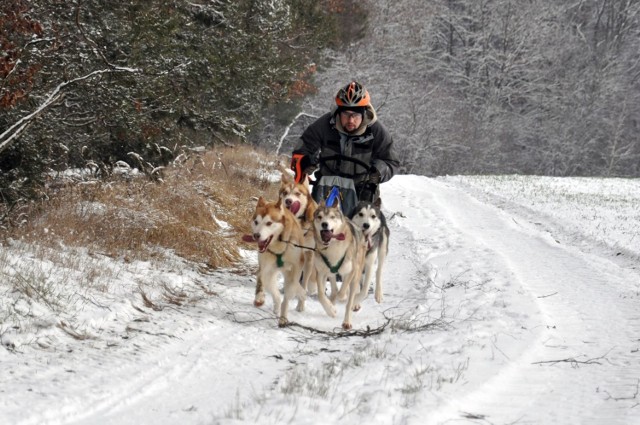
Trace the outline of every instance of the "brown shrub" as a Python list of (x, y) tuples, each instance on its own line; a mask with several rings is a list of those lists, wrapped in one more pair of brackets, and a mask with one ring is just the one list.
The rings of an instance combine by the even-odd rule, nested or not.
[(28, 219), (25, 225), (7, 231), (7, 236), (41, 244), (61, 244), (82, 247), (111, 256), (122, 256), (125, 260), (155, 258), (165, 249), (173, 251), (183, 258), (204, 263), (213, 268), (232, 266), (239, 258), (240, 234), (250, 232), (250, 220), (258, 195), (273, 199), (277, 196), (277, 177), (276, 158), (251, 147), (241, 146), (215, 149), (201, 154), (194, 154), (179, 165), (164, 169), (161, 182), (153, 182), (144, 177), (114, 177), (109, 180), (67, 185), (50, 196), (48, 201), (32, 207), (27, 212)]

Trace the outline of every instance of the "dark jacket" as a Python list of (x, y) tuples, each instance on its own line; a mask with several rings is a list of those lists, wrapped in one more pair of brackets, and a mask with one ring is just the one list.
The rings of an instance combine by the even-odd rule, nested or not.
[[(349, 134), (343, 131), (336, 113), (337, 108), (314, 121), (303, 133), (300, 142), (292, 154), (302, 154), (308, 156), (313, 164), (318, 164), (318, 157), (325, 158), (339, 154), (357, 159), (375, 168), (380, 174), (381, 182), (387, 181), (393, 177), (399, 164), (399, 160), (393, 149), (393, 141), (390, 135), (383, 125), (377, 121), (377, 116), (373, 107), (368, 106), (361, 125), (354, 134)], [(362, 166), (345, 160), (332, 160), (320, 165), (319, 173), (324, 176), (338, 175), (352, 178), (357, 186), (367, 179), (368, 170)]]

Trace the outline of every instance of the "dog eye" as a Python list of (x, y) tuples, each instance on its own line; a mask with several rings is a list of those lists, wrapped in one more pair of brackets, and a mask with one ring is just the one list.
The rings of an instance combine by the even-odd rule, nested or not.
[(266, 224), (266, 226), (271, 226), (272, 224), (271, 220), (270, 222), (269, 220)]

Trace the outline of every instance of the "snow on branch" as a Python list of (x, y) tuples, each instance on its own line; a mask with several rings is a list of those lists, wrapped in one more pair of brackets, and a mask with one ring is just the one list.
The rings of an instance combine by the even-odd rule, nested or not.
[(85, 75), (59, 84), (46, 98), (43, 103), (32, 112), (22, 118), (12, 125), (0, 135), (0, 153), (14, 142), (30, 123), (39, 115), (58, 100), (63, 95), (62, 90), (70, 84), (89, 79), (98, 75), (109, 73), (127, 72), (134, 73), (142, 71), (136, 68), (115, 67), (110, 69), (97, 70)]
[(278, 155), (284, 141), (288, 135), (290, 130), (292, 127), (300, 117), (305, 116), (316, 119), (319, 117), (303, 112), (299, 112), (294, 118), (291, 122), (286, 128), (283, 134), (280, 139), (276, 150), (276, 154)]

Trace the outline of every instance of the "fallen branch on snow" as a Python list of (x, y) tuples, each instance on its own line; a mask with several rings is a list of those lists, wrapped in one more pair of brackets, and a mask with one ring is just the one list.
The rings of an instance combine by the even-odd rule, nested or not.
[(571, 363), (574, 368), (581, 364), (588, 364), (586, 365), (596, 364), (601, 365), (602, 363), (598, 361), (604, 359), (608, 353), (608, 352), (602, 356), (589, 359), (583, 361), (581, 360), (577, 360), (576, 358), (572, 357), (564, 359), (534, 362), (531, 364), (550, 364), (554, 365), (560, 363)]
[(284, 327), (299, 328), (314, 333), (323, 335), (329, 338), (334, 339), (352, 337), (356, 336), (365, 338), (370, 336), (382, 334), (391, 321), (388, 317), (386, 322), (380, 326), (372, 329), (368, 324), (365, 330), (354, 329), (347, 331), (327, 331), (307, 326), (294, 322), (288, 322)]

